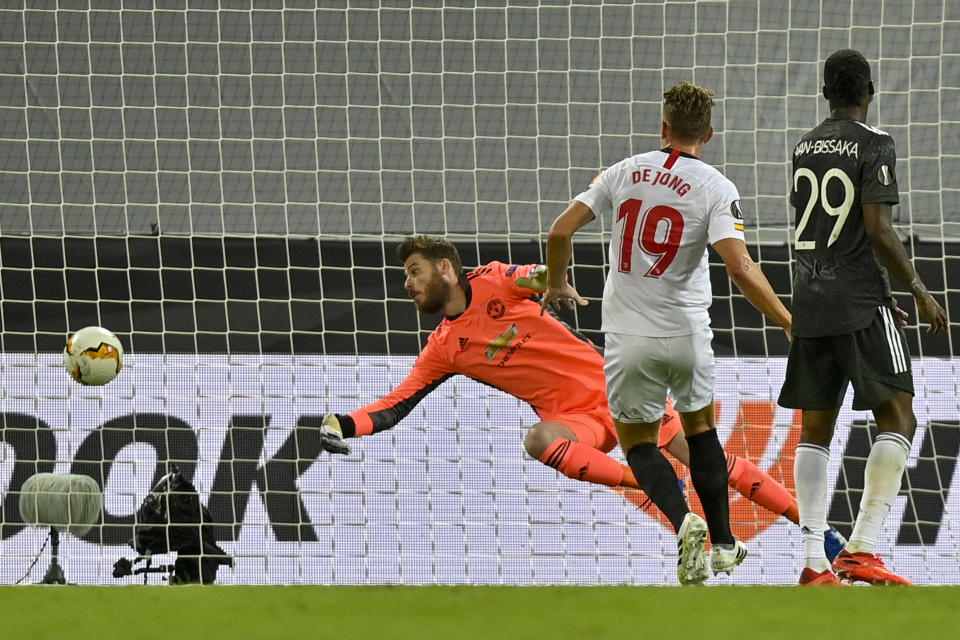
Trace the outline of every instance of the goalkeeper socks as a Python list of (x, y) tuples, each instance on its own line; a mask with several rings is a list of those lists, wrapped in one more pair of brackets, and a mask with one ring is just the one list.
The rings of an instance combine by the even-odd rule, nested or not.
[(654, 443), (638, 444), (628, 451), (626, 457), (637, 481), (652, 501), (669, 520), (677, 532), (690, 509), (680, 488), (676, 473), (673, 467)]
[(775, 480), (767, 473), (748, 460), (730, 453), (726, 453), (726, 458), (728, 473), (728, 485), (750, 500), (774, 513), (787, 515), (787, 512), (794, 503), (794, 498), (784, 486)]
[(620, 486), (635, 489), (641, 489), (638, 481), (637, 481), (632, 469), (627, 465), (621, 464), (622, 476)]
[(824, 531), (827, 527), (826, 517), (827, 497), (827, 477), (829, 458), (829, 450), (822, 446), (810, 443), (800, 442), (795, 450), (794, 475), (805, 556), (805, 565), (818, 573), (830, 569), (830, 563), (826, 556), (823, 545), (824, 539)]
[(706, 431), (686, 438), (689, 446), (691, 479), (702, 504), (710, 535), (711, 543), (716, 544), (735, 544), (735, 539), (730, 528), (729, 513), (728, 473), (726, 463), (726, 457), (715, 429), (711, 428)]
[(613, 487), (622, 485), (624, 478), (624, 470), (620, 463), (601, 451), (580, 443), (566, 439), (557, 439), (550, 444), (538, 460), (557, 470), (566, 476), (573, 479)]
[(902, 478), (910, 448), (910, 441), (902, 435), (891, 432), (882, 432), (877, 437), (866, 462), (864, 474), (864, 489), (861, 500), (859, 513), (846, 549), (852, 553), (861, 552), (873, 554), (884, 521), (900, 489)]

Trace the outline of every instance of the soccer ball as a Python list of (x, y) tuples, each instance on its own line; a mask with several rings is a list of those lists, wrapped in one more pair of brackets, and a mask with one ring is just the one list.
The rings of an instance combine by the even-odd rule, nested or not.
[(90, 326), (81, 329), (71, 335), (64, 350), (64, 365), (73, 379), (84, 385), (103, 385), (113, 380), (122, 368), (123, 347), (116, 335), (108, 330), (98, 326)]

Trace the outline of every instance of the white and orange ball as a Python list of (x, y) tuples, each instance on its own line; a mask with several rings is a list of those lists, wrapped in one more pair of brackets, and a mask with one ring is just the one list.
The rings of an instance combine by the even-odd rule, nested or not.
[(121, 342), (113, 332), (98, 326), (89, 326), (79, 330), (70, 336), (64, 350), (64, 365), (73, 379), (84, 385), (103, 385), (113, 380), (122, 368), (124, 351)]

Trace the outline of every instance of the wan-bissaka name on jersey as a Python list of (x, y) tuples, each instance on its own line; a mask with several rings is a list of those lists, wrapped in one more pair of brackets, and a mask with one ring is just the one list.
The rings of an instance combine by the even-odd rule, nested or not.
[(467, 293), (468, 307), (460, 316), (444, 318), (432, 334), (406, 379), (385, 397), (350, 414), (356, 428), (356, 435), (363, 435), (393, 427), (425, 396), (452, 375), (461, 374), (502, 390), (529, 403), (543, 419), (566, 414), (606, 410), (607, 402), (602, 356), (591, 344), (572, 333), (568, 327), (548, 314), (541, 315), (541, 305), (531, 297), (538, 292), (517, 284), (528, 280), (535, 265), (510, 265), (499, 262), (492, 262), (471, 272), (461, 281)]
[(898, 200), (895, 166), (896, 159), (893, 140), (887, 133), (849, 118), (829, 118), (804, 136), (794, 149), (791, 200), (795, 212), (794, 264), (792, 313), (794, 336), (809, 337), (843, 334), (861, 329), (871, 324), (878, 306), (887, 303), (890, 293), (886, 270), (878, 264), (865, 232), (863, 213), (863, 204), (896, 204)]

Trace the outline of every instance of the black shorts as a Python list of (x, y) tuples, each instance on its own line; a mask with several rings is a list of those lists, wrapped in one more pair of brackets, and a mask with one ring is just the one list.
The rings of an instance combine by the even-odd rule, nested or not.
[(904, 335), (894, 312), (887, 306), (879, 307), (872, 323), (864, 329), (841, 335), (809, 338), (794, 337), (790, 347), (785, 378), (778, 402), (783, 407), (814, 410), (827, 410), (840, 407), (850, 382), (854, 389), (853, 410), (872, 410), (891, 399), (897, 390), (914, 393), (910, 359)]

